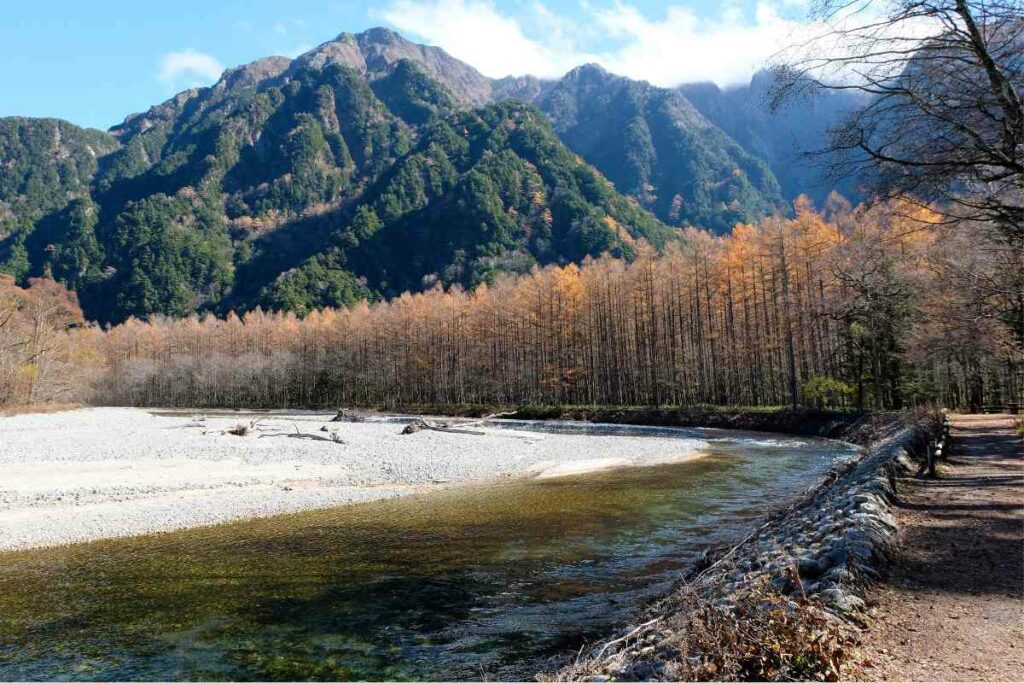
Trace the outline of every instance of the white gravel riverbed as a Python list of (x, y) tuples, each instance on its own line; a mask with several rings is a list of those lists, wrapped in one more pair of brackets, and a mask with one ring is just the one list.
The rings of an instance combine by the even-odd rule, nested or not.
[(656, 436), (560, 434), (475, 426), (469, 428), (483, 435), (426, 431), (401, 436), (402, 423), (381, 419), (358, 422), (330, 423), (328, 413), (275, 413), (259, 415), (260, 430), (248, 436), (233, 436), (224, 430), (252, 419), (249, 415), (185, 413), (161, 416), (140, 409), (94, 408), (66, 412), (0, 417), (0, 550), (16, 550), (170, 530), (398, 496), (459, 482), (515, 475), (546, 477), (566, 476), (613, 467), (656, 464), (700, 457), (705, 441), (692, 438)]

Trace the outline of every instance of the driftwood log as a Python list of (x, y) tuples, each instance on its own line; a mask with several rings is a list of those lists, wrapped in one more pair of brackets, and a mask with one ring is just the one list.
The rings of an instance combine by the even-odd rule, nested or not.
[(232, 435), (244, 437), (256, 435), (260, 438), (283, 437), (325, 441), (341, 444), (345, 443), (337, 428), (330, 428), (325, 425), (320, 428), (320, 432), (327, 432), (326, 437), (301, 431), (298, 422), (292, 421), (288, 423), (294, 432), (288, 432), (288, 426), (276, 425), (262, 425), (258, 418), (246, 423), (239, 423), (226, 429), (206, 430), (202, 434)]
[[(248, 423), (240, 423), (227, 429), (214, 431), (213, 433), (227, 434), (245, 437), (255, 432), (260, 431), (261, 427), (258, 420), (253, 419)], [(203, 434), (208, 434), (212, 432), (208, 430)]]
[(429, 422), (421, 418), (416, 418), (404, 427), (401, 434), (405, 435), (412, 434), (425, 430), (436, 431), (440, 432), (484, 436), (486, 432), (475, 430), (465, 429), (468, 427), (486, 424), (490, 420), (501, 417), (513, 415), (515, 411), (492, 414), (480, 419), (454, 425), (446, 422)]
[(350, 413), (348, 409), (339, 409), (334, 417), (329, 422), (364, 422), (365, 418), (359, 415)]

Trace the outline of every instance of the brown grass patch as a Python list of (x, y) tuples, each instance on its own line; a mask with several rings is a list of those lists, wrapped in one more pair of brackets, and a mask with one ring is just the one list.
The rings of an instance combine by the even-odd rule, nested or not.
[(559, 672), (540, 680), (687, 680), (698, 681), (731, 680), (838, 680), (842, 663), (854, 642), (852, 632), (822, 610), (818, 603), (801, 595), (794, 597), (783, 595), (762, 583), (736, 596), (732, 605), (714, 604), (693, 589), (682, 588), (659, 606), (667, 616), (647, 622), (610, 647), (600, 648)]
[(61, 403), (59, 404), (46, 404), (19, 406), (12, 406), (0, 408), (0, 417), (8, 417), (17, 415), (32, 414), (38, 413), (42, 414), (62, 412), (80, 409), (86, 406), (79, 403)]

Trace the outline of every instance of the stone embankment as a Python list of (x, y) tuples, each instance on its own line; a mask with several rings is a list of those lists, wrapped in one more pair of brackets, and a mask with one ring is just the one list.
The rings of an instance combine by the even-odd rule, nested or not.
[[(665, 679), (798, 678), (838, 676), (850, 632), (865, 623), (864, 589), (885, 566), (896, 536), (896, 522), (889, 509), (898, 496), (899, 478), (920, 470), (915, 461), (923, 457), (941, 426), (940, 416), (893, 417), (872, 427), (861, 458), (836, 470), (794, 504), (772, 515), (736, 547), (707, 553), (670, 595), (651, 605), (638, 621), (613, 640), (602, 643), (556, 675), (558, 679), (611, 680)], [(857, 440), (865, 443), (863, 430)]]

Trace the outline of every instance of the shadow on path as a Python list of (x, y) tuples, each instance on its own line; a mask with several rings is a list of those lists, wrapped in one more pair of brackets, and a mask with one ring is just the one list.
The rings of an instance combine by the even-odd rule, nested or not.
[(1014, 417), (1006, 415), (961, 415), (952, 417), (953, 454), (949, 462), (941, 464), (938, 478), (904, 481), (896, 511), (900, 526), (900, 552), (890, 569), (889, 580), (874, 592), (876, 625), (866, 637), (861, 650), (862, 677), (892, 680), (1024, 680), (1024, 449), (1014, 430)]

